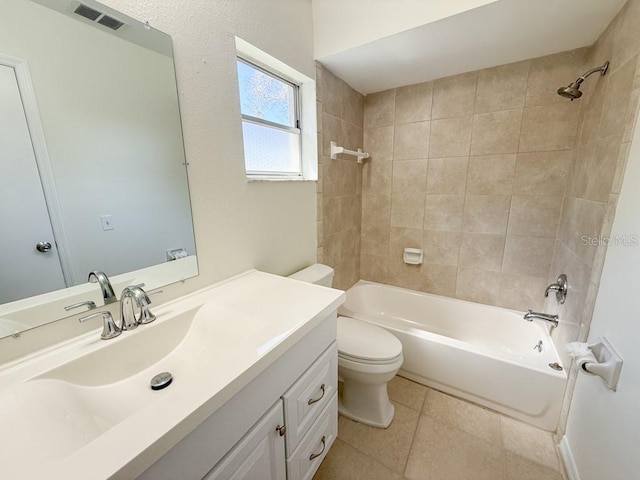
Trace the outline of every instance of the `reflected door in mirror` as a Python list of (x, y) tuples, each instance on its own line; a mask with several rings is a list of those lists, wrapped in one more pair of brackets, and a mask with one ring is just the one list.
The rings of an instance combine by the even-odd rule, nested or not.
[[(14, 69), (0, 64), (0, 144), (2, 151), (0, 158), (0, 252), (3, 257), (3, 267), (0, 271), (0, 304), (30, 296), (65, 288), (65, 283), (36, 163), (30, 135)], [(47, 243), (51, 245), (50, 249), (45, 248)], [(42, 243), (41, 248), (37, 248), (38, 243)]]
[[(148, 291), (198, 274), (171, 38), (142, 22), (92, 0), (81, 1), (96, 12), (91, 19), (77, 12), (78, 2), (43, 0), (0, 0), (0, 64), (14, 69), (30, 135), (25, 136), (25, 151), (36, 152), (31, 157), (32, 178), (41, 177), (41, 186), (17, 187), (14, 159), (7, 160), (6, 142), (3, 138), (0, 164), (0, 246), (3, 256), (0, 262), (0, 292), (0, 339), (79, 312), (64, 307), (88, 301), (103, 302), (97, 285), (85, 283), (90, 270), (104, 271), (114, 283), (117, 293), (130, 284), (144, 283)], [(16, 207), (31, 204), (37, 197), (42, 205), (39, 226), (33, 213), (15, 213)], [(55, 268), (56, 274), (37, 273), (31, 265), (34, 259)], [(12, 142), (17, 135), (5, 132), (4, 120), (14, 129), (16, 122), (8, 121), (2, 105), (0, 125)], [(37, 234), (23, 240), (18, 233), (27, 223)], [(115, 29), (101, 21), (104, 16), (122, 23)], [(51, 243), (50, 252), (37, 252), (38, 242)], [(23, 248), (28, 258), (18, 260), (16, 251)], [(174, 260), (176, 251), (188, 256)]]

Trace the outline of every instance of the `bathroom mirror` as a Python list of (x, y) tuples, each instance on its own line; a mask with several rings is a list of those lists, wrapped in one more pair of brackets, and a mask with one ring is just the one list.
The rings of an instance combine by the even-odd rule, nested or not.
[(64, 307), (92, 300), (98, 308), (103, 302), (98, 285), (86, 283), (90, 271), (103, 271), (110, 277), (118, 296), (125, 285), (143, 283), (148, 291), (198, 274), (171, 37), (127, 16), (91, 0), (1, 0), (0, 11), (0, 247), (0, 336), (19, 335), (21, 331), (89, 309), (86, 305), (69, 310)]

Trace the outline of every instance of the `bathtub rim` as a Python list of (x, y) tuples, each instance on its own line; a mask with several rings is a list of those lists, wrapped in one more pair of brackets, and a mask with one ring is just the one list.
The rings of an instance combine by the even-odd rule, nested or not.
[[(557, 350), (551, 336), (551, 328), (546, 325), (536, 323), (532, 323), (532, 327), (536, 329), (543, 337), (544, 351), (538, 355), (524, 356), (502, 352), (480, 345), (476, 345), (472, 343), (423, 329), (413, 328), (420, 331), (420, 336), (430, 340), (440, 342), (452, 347), (472, 351), (477, 354), (489, 357), (528, 369), (564, 379), (568, 379), (568, 368), (563, 365), (562, 359)], [(423, 296), (455, 302), (462, 302), (469, 305), (478, 306), (495, 311), (505, 312), (522, 317), (524, 313), (511, 309), (453, 298), (365, 280), (360, 280), (347, 290), (347, 301), (338, 308), (338, 315), (346, 316), (371, 323), (381, 327), (393, 329), (400, 327), (399, 323), (404, 322), (416, 324), (413, 320), (398, 317), (388, 316), (377, 317), (370, 315), (356, 312), (346, 307), (349, 291), (357, 286), (370, 285), (401, 291), (407, 294)], [(561, 372), (554, 369), (548, 365), (555, 362), (562, 366)], [(383, 323), (385, 319), (391, 320), (391, 325)]]

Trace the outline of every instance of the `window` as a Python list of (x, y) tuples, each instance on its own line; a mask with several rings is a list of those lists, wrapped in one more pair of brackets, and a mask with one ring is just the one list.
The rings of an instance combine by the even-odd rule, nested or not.
[(315, 81), (236, 36), (238, 85), (243, 134), (245, 165), (247, 176), (250, 180), (317, 180), (317, 127)]
[(299, 87), (292, 83), (239, 57), (237, 61), (246, 169), (248, 175), (279, 176), (301, 176), (301, 149), (298, 108)]

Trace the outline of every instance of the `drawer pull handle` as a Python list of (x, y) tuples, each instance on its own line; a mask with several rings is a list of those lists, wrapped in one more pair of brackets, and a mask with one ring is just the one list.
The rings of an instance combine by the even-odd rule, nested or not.
[(276, 428), (276, 430), (282, 438), (286, 433), (286, 426), (284, 425), (280, 426), (279, 424)]
[(309, 458), (310, 461), (314, 460), (315, 458), (319, 457), (324, 453), (326, 446), (326, 438), (324, 435), (321, 440), (322, 444), (322, 449), (319, 453), (315, 454), (311, 454)]
[(323, 384), (319, 387), (322, 391), (322, 393), (320, 397), (316, 399), (309, 399), (308, 401), (308, 405), (311, 405), (318, 402), (319, 401), (324, 397), (325, 393), (325, 384)]

